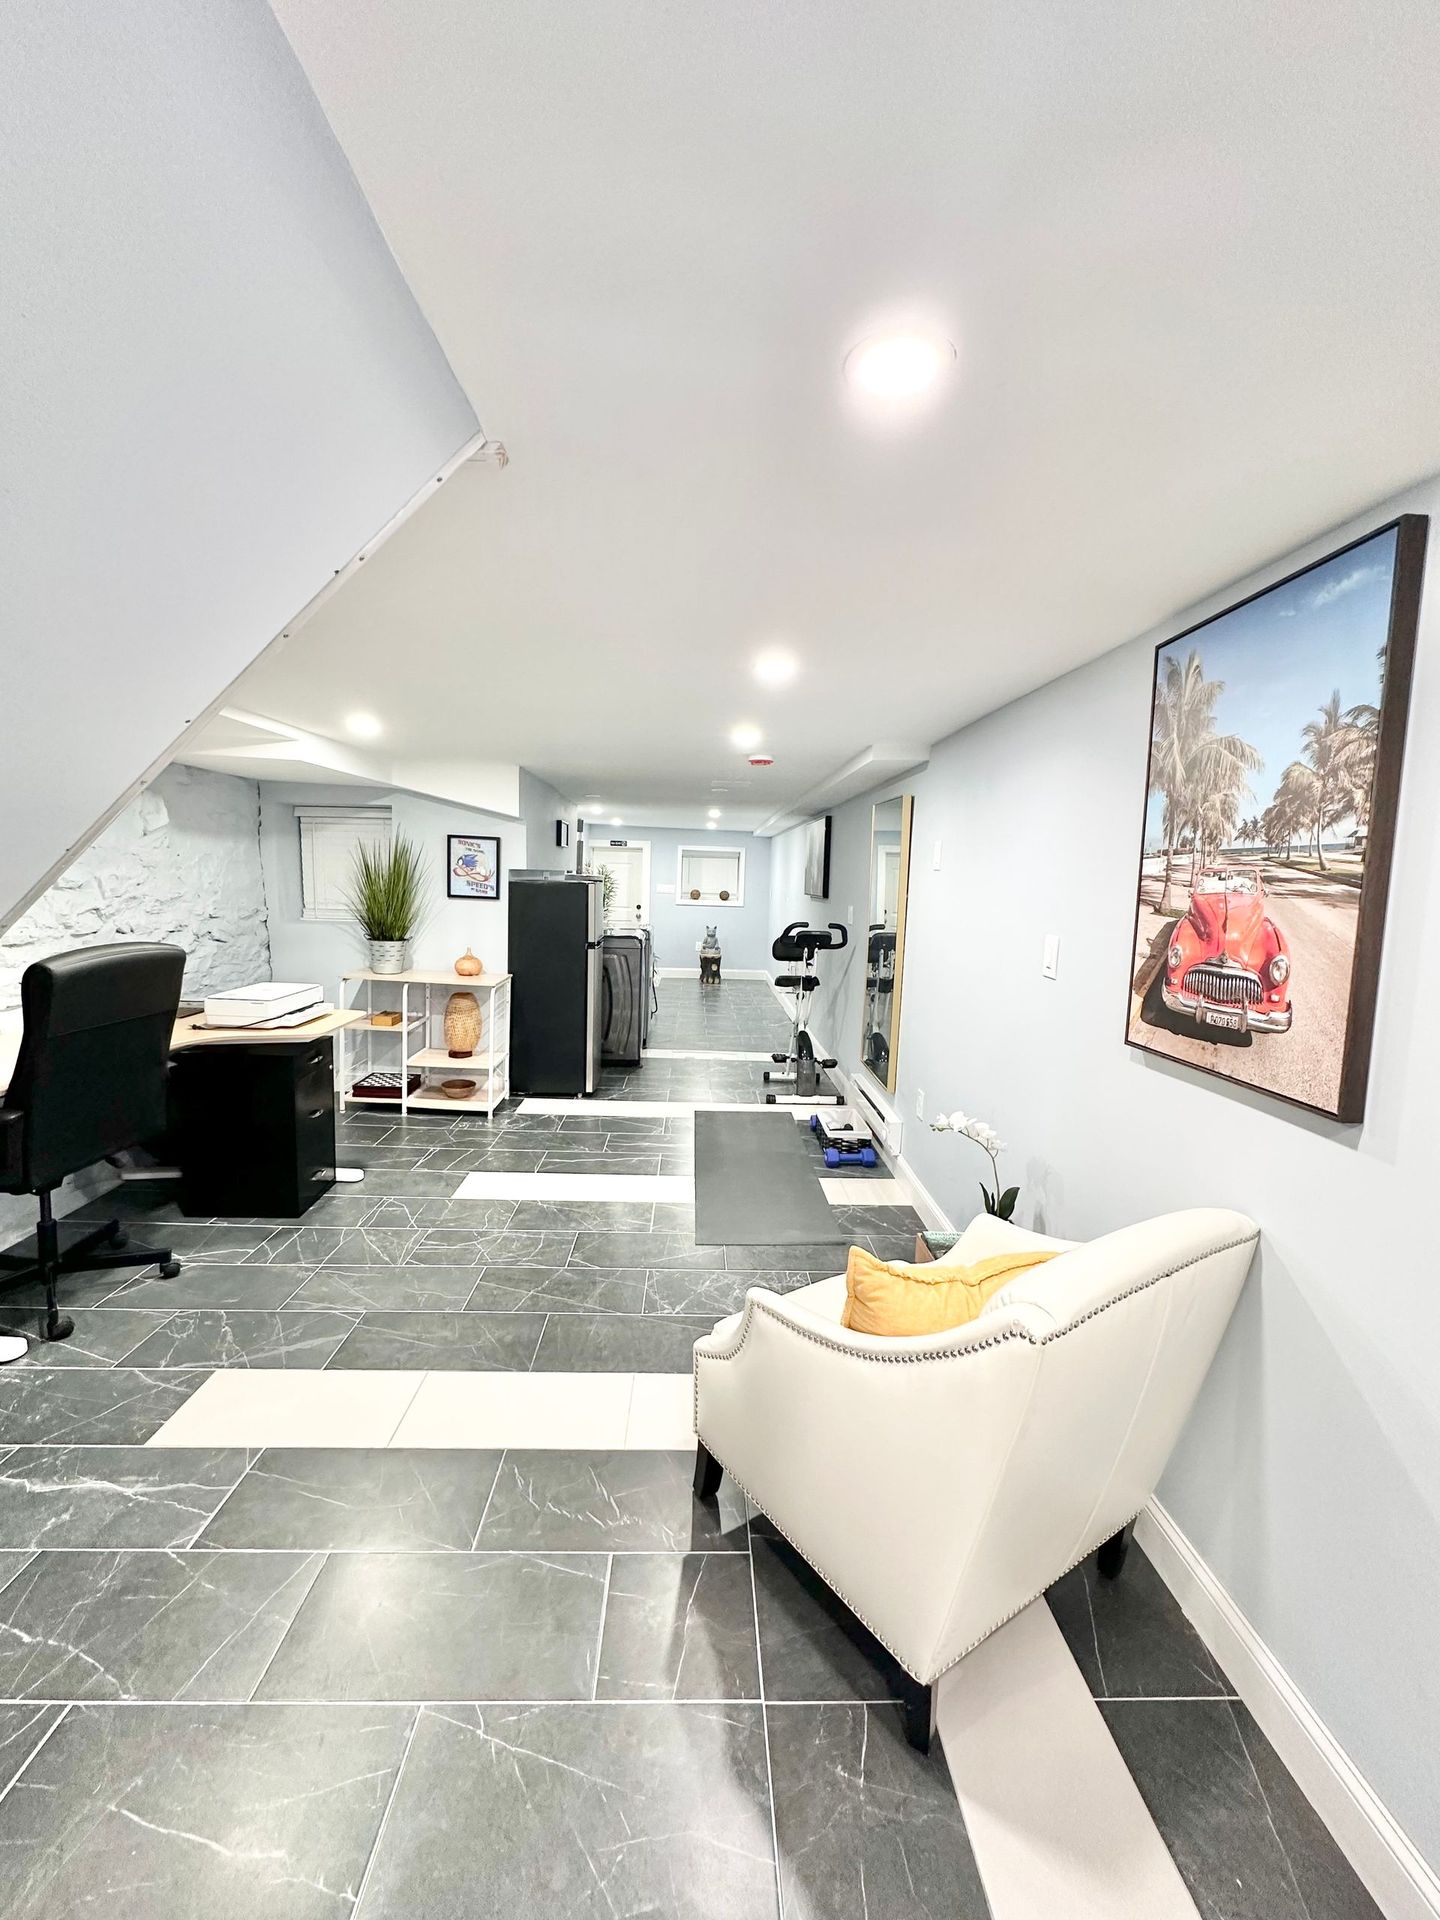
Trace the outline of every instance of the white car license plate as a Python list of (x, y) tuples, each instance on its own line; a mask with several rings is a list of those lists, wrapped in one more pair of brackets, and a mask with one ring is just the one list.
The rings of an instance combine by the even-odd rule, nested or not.
[(1238, 1031), (1242, 1029), (1242, 1016), (1238, 1013), (1201, 1010), (1201, 1023), (1228, 1030)]

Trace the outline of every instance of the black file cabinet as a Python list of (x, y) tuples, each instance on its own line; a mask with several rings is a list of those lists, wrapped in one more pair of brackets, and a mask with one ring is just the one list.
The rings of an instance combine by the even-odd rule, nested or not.
[(329, 1037), (300, 1044), (228, 1043), (189, 1048), (172, 1056), (171, 1106), (173, 1151), (181, 1172), (179, 1207), (186, 1216), (299, 1216), (334, 1183), (335, 1155), (333, 1041)]

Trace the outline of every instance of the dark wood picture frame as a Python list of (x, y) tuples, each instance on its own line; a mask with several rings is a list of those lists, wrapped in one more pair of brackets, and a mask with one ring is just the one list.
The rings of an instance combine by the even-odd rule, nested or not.
[[(833, 827), (833, 816), (828, 813), (809, 822), (806, 831), (806, 858), (804, 884), (806, 897), (815, 900), (828, 900), (830, 891)], [(818, 881), (818, 885), (812, 885), (812, 880)]]
[[(447, 857), (446, 861), (447, 897), (457, 899), (492, 901), (500, 899), (501, 863), (501, 841), (498, 835), (450, 834), (447, 838)], [(492, 877), (489, 885), (481, 889), (463, 884), (457, 875), (457, 856), (455, 851), (457, 842), (481, 845), (493, 850), (492, 865)]]
[(1138, 941), (1146, 862), (1146, 824), (1152, 791), (1151, 770), (1163, 653), (1238, 611), (1283, 590), (1295, 582), (1393, 530), (1395, 542), (1381, 695), (1353, 952), (1336, 1100), (1332, 1107), (1202, 1063), (1134, 1036), (1145, 1002), (1132, 977), (1125, 1031), (1125, 1045), (1155, 1057), (1171, 1060), (1205, 1076), (1263, 1093), (1271, 1099), (1348, 1124), (1359, 1124), (1364, 1117), (1418, 625), (1429, 517), (1410, 513), (1386, 523), (1157, 644), (1152, 669), (1150, 724), (1146, 747), (1146, 783), (1136, 887), (1134, 927)]

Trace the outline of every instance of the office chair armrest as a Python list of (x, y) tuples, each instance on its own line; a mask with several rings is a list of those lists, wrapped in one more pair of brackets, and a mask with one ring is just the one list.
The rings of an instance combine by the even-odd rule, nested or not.
[(23, 1111), (0, 1107), (0, 1189), (14, 1190), (13, 1183), (21, 1180), (23, 1144)]

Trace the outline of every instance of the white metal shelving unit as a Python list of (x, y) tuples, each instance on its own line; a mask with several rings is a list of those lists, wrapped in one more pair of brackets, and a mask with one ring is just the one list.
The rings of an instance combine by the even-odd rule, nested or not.
[[(394, 975), (363, 970), (342, 974), (340, 996), (342, 1006), (363, 1006), (367, 1018), (339, 1033), (337, 1102), (341, 1108), (377, 1108), (400, 1113), (445, 1111), (458, 1114), (479, 1111), (489, 1119), (510, 1093), (510, 973), (465, 978), (453, 972), (417, 969)], [(452, 1059), (445, 1048), (443, 1032), (445, 1004), (451, 991), (471, 990), (479, 1001), (482, 1019), (481, 1045), (470, 1058)], [(398, 1073), (399, 1097), (358, 1095), (350, 1089), (370, 1072)], [(454, 1100), (439, 1090), (440, 1079), (464, 1077), (477, 1081), (474, 1095)], [(387, 1010), (401, 1013), (399, 1026), (374, 1025), (374, 1013)], [(420, 1087), (407, 1091), (411, 1072), (420, 1074)]]

